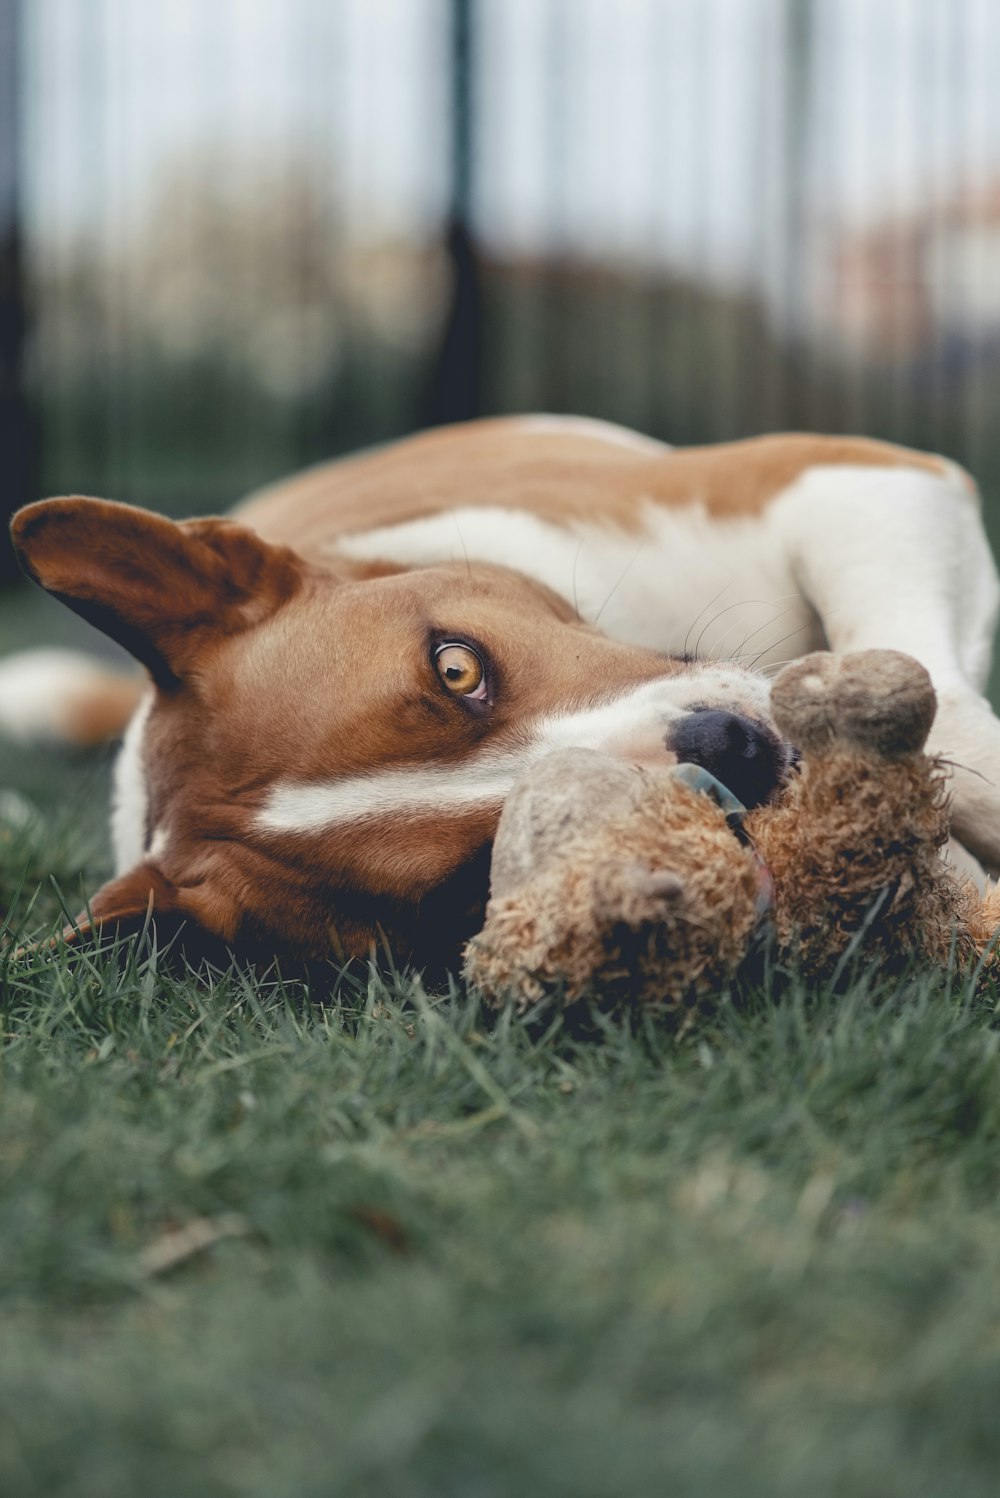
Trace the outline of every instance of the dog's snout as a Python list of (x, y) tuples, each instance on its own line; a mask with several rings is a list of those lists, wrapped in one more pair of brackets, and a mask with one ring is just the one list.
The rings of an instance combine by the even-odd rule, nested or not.
[(733, 712), (712, 708), (694, 709), (673, 728), (669, 746), (680, 761), (696, 764), (708, 770), (748, 807), (761, 805), (777, 788), (785, 768), (786, 754), (778, 737), (765, 726)]

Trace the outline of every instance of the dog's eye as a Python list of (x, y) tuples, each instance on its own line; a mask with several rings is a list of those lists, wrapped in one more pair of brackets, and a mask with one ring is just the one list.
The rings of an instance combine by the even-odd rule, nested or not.
[(442, 681), (451, 694), (483, 702), (487, 695), (487, 683), (484, 665), (478, 653), (469, 646), (455, 642), (448, 642), (438, 647), (434, 657), (436, 669)]

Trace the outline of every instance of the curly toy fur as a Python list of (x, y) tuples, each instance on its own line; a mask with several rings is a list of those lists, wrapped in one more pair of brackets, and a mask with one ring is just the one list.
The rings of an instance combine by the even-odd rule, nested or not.
[[(612, 1000), (627, 997), (641, 1003), (659, 1002), (667, 990), (682, 1003), (736, 971), (756, 923), (755, 904), (759, 887), (758, 864), (750, 850), (737, 842), (715, 802), (658, 772), (626, 765), (590, 750), (566, 750), (549, 755), (509, 798), (493, 867), (493, 892), (485, 928), (467, 947), (466, 972), (469, 979), (497, 999), (512, 994), (525, 1005), (558, 988), (568, 1003), (595, 989)], [(592, 810), (581, 818), (581, 805)]]
[(772, 706), (779, 729), (802, 750), (801, 766), (773, 803), (748, 814), (744, 825), (751, 847), (735, 836), (718, 804), (666, 772), (628, 765), (591, 751), (567, 750), (547, 757), (521, 782), (506, 804), (495, 845), (491, 897), (484, 929), (466, 948), (466, 975), (495, 1003), (511, 998), (524, 1007), (553, 992), (569, 1003), (592, 991), (608, 1001), (679, 1007), (695, 1004), (739, 971), (760, 923), (761, 860), (774, 886), (769, 918), (779, 952), (793, 956), (811, 974), (826, 972), (855, 943), (887, 970), (919, 958), (970, 965), (984, 957), (1000, 923), (1000, 891), (982, 897), (940, 857), (949, 832), (945, 767), (922, 752), (935, 710), (934, 691), (922, 666), (897, 652), (871, 651), (840, 658), (818, 653), (787, 667), (775, 683)]

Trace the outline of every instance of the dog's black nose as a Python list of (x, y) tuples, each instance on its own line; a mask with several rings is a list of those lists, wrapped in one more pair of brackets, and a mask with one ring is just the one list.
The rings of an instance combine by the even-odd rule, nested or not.
[(786, 755), (780, 739), (765, 726), (732, 712), (711, 708), (693, 710), (677, 724), (669, 736), (668, 745), (680, 761), (699, 765), (713, 774), (748, 808), (765, 802), (779, 784), (786, 764)]

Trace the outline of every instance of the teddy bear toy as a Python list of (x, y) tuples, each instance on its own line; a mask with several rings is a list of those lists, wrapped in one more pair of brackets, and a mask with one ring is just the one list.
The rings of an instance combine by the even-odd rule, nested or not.
[(917, 960), (989, 969), (1000, 916), (1000, 890), (982, 895), (941, 857), (949, 832), (945, 766), (923, 752), (937, 706), (925, 669), (904, 653), (872, 650), (842, 656), (814, 653), (786, 667), (773, 683), (772, 706), (776, 726), (801, 757), (772, 801), (748, 813), (723, 785), (694, 764), (651, 770), (584, 749), (553, 752), (532, 768), (507, 799), (495, 841), (485, 926), (465, 949), (465, 976), (495, 1005), (513, 999), (522, 1009), (552, 995), (570, 1004), (587, 995), (613, 1006), (628, 1003), (687, 1010), (703, 1004), (740, 973), (765, 938), (776, 953), (812, 976), (827, 974), (856, 950), (888, 972)]

